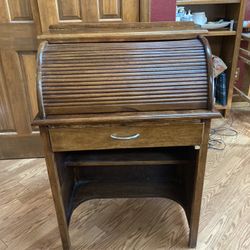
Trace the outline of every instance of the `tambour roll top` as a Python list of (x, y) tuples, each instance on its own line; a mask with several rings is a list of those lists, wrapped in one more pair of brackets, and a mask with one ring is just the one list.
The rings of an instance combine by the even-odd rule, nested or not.
[(40, 112), (39, 117), (44, 118), (59, 115), (72, 115), (109, 113), (166, 111), (213, 110), (213, 81), (210, 49), (206, 39), (195, 34), (187, 39), (162, 38), (146, 39), (134, 37), (126, 39), (110, 39), (106, 42), (93, 40), (93, 42), (67, 40), (41, 42), (38, 59), (38, 99)]

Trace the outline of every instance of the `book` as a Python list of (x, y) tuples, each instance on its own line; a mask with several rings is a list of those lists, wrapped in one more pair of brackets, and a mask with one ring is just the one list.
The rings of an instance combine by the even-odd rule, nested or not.
[(175, 21), (176, 17), (176, 0), (151, 0), (151, 20), (152, 22), (163, 21)]
[(217, 103), (224, 106), (227, 104), (227, 81), (226, 74), (224, 71), (223, 73), (219, 75), (219, 76), (215, 78), (215, 95), (216, 103)]

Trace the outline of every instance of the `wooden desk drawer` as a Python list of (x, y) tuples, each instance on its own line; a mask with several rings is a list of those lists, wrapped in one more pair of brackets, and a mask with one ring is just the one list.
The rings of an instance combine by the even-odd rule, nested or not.
[(177, 146), (200, 145), (202, 138), (203, 124), (199, 123), (192, 124), (188, 123), (189, 124), (171, 124), (151, 126), (121, 126), (91, 127), (69, 128), (50, 128), (50, 134), (51, 142), (53, 151), (64, 151), (85, 150), (102, 149), (123, 148), (150, 147), (173, 146)]

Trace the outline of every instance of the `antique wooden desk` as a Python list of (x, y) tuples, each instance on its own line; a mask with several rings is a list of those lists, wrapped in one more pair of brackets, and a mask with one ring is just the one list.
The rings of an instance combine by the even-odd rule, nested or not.
[(60, 26), (41, 38), (49, 40), (41, 43), (38, 58), (38, 100), (40, 112), (34, 123), (39, 125), (44, 142), (46, 161), (64, 250), (70, 248), (68, 228), (73, 210), (82, 202), (96, 198), (137, 197), (166, 197), (178, 202), (185, 211), (190, 228), (189, 247), (195, 247), (197, 238), (202, 191), (211, 118), (219, 116), (213, 109), (213, 81), (210, 49), (206, 39), (197, 35), (202, 32), (193, 28), (188, 23), (186, 28), (174, 23), (170, 24), (146, 24), (114, 25), (112, 30), (107, 26)]

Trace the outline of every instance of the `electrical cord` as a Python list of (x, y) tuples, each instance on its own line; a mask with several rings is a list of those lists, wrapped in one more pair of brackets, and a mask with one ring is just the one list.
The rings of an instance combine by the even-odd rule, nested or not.
[(224, 120), (224, 123), (221, 125), (215, 128), (212, 128), (210, 132), (208, 146), (208, 148), (216, 150), (223, 150), (226, 148), (226, 144), (223, 137), (235, 137), (238, 135), (238, 131), (233, 128), (233, 120), (231, 116), (231, 121), (229, 120)]

